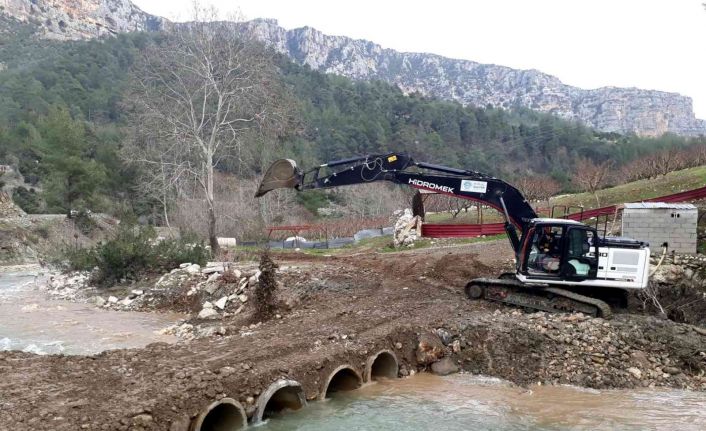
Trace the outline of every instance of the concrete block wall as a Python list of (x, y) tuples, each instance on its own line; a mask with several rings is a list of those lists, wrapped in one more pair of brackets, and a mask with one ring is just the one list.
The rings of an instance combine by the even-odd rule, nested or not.
[(625, 208), (622, 221), (622, 236), (649, 242), (653, 254), (661, 251), (662, 243), (668, 242), (669, 250), (679, 253), (696, 253), (697, 239), (697, 229), (698, 209), (645, 208)]

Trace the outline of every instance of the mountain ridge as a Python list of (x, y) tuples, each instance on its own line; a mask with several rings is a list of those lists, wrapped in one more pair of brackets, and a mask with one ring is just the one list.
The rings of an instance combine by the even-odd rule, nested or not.
[(472, 105), (508, 108), (520, 106), (554, 114), (566, 119), (577, 119), (592, 127), (605, 132), (636, 133), (641, 135), (656, 136), (669, 132), (684, 135), (697, 135), (706, 133), (706, 121), (695, 118), (692, 98), (680, 94), (656, 90), (608, 86), (594, 89), (585, 89), (565, 84), (557, 77), (534, 69), (515, 69), (505, 66), (479, 63), (471, 60), (453, 59), (435, 54), (397, 51), (363, 39), (327, 35), (309, 26), (286, 30), (273, 19), (257, 19), (245, 23), (245, 28), (261, 40), (300, 63), (320, 71), (342, 75), (355, 79), (378, 79), (397, 85), (405, 92), (415, 92)]
[[(668, 132), (686, 136), (706, 135), (706, 120), (696, 119), (691, 98), (677, 93), (628, 87), (605, 86), (594, 89), (584, 89), (563, 83), (558, 77), (533, 69), (516, 69), (500, 65), (479, 63), (471, 60), (454, 59), (435, 54), (397, 51), (364, 39), (328, 35), (309, 26), (286, 30), (273, 19), (256, 19), (242, 23), (243, 31), (251, 31), (261, 41), (300, 64), (322, 72), (336, 74), (359, 80), (379, 80), (396, 85), (405, 93), (416, 93), (469, 105), (506, 108), (523, 107), (553, 114), (565, 119), (577, 120), (602, 132), (635, 133), (642, 136), (659, 136)], [(143, 11), (128, 0), (0, 0), (0, 9), (3, 13), (21, 21), (33, 23), (40, 28), (40, 37), (63, 40), (84, 39), (132, 31), (155, 31), (168, 28), (172, 22)]]

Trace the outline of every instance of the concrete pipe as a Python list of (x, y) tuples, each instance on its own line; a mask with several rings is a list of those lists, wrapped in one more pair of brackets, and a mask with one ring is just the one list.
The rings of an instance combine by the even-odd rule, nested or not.
[(341, 365), (331, 372), (327, 379), (322, 392), (320, 393), (319, 398), (321, 400), (328, 398), (334, 393), (354, 390), (362, 386), (362, 379), (359, 373), (349, 365)]
[(388, 378), (392, 379), (398, 377), (399, 368), (398, 361), (395, 354), (388, 350), (383, 350), (368, 358), (366, 365), (366, 370), (365, 374), (366, 382), (376, 381), (380, 378)]
[(235, 400), (230, 398), (224, 398), (211, 404), (199, 414), (192, 424), (191, 431), (227, 431), (245, 428), (247, 427), (247, 417), (241, 404)]
[(300, 383), (293, 380), (278, 380), (270, 385), (258, 398), (256, 405), (256, 410), (252, 418), (252, 422), (258, 422), (268, 418), (272, 415), (288, 410), (298, 410), (306, 405), (306, 398)]

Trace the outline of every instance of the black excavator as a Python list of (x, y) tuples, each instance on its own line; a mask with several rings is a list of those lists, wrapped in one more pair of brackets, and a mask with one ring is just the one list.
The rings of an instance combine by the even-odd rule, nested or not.
[[(599, 236), (596, 228), (566, 218), (540, 218), (518, 189), (500, 179), (479, 172), (448, 167), (416, 161), (404, 153), (389, 153), (350, 158), (330, 162), (306, 171), (301, 171), (293, 160), (283, 159), (275, 161), (267, 171), (256, 194), (259, 197), (274, 189), (293, 188), (299, 191), (337, 187), (379, 181), (387, 181), (412, 187), (426, 193), (437, 193), (475, 201), (494, 208), (504, 216), (504, 227), (514, 252), (516, 269), (514, 273), (503, 273), (497, 278), (478, 278), (469, 281), (464, 289), (469, 299), (484, 299), (528, 309), (550, 312), (582, 312), (589, 315), (610, 318), (612, 313), (610, 304), (625, 306), (627, 290), (646, 288), (648, 283), (650, 251), (646, 243), (626, 238)], [(414, 201), (415, 213), (420, 213), (421, 200), (418, 193)]]

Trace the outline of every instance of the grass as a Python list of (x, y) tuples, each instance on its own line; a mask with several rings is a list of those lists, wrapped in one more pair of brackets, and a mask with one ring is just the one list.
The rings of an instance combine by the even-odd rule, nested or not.
[(666, 175), (651, 179), (637, 181), (604, 189), (597, 192), (600, 204), (598, 205), (594, 196), (589, 193), (583, 193), (561, 196), (550, 200), (550, 205), (561, 205), (582, 206), (586, 209), (601, 207), (629, 202), (638, 202), (642, 200), (663, 196), (706, 186), (706, 166), (702, 166), (673, 172)]

